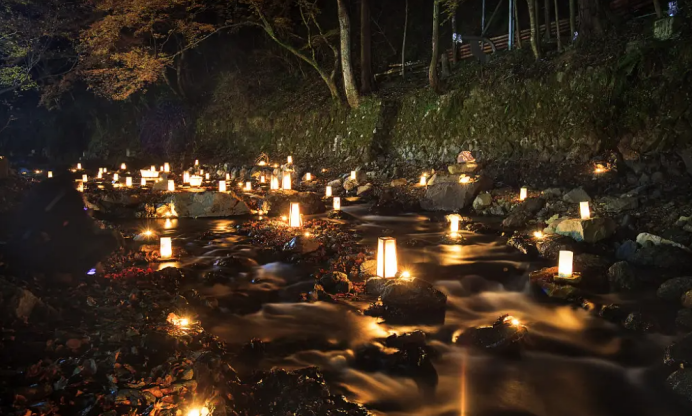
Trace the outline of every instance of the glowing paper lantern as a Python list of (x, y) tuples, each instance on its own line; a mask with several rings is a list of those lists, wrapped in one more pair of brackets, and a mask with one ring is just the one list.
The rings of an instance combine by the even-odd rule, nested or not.
[(306, 173), (305, 176), (305, 181), (310, 181), (312, 180), (312, 176), (311, 173)]
[(356, 180), (356, 171), (351, 171), (350, 175), (350, 179), (355, 180)]
[(326, 194), (325, 192), (326, 197), (328, 197), (332, 196), (332, 187), (328, 185), (327, 187), (326, 185)]
[(194, 165), (195, 166), (199, 166), (199, 160), (196, 159)]
[(167, 173), (170, 172), (170, 166), (168, 162), (166, 162), (163, 167), (163, 171)]
[(459, 180), (460, 183), (470, 183), (472, 178), (464, 174), (462, 174)]
[(83, 174), (82, 176), (82, 180), (83, 182), (87, 182), (88, 181), (88, 177), (87, 174)]
[(337, 211), (341, 210), (341, 201), (340, 197), (334, 197), (333, 200), (333, 210)]
[(246, 182), (245, 186), (245, 190), (247, 191), (251, 191), (252, 189), (252, 187), (251, 182)]
[(227, 186), (226, 181), (219, 181), (219, 191), (222, 192), (226, 192), (227, 190)]
[(300, 211), (300, 207), (299, 203), (292, 202), (290, 205), (289, 227), (293, 228), (297, 228), (302, 226)]
[(52, 178), (53, 177), (53, 173), (52, 171), (48, 171), (47, 176), (48, 178)]
[(79, 192), (83, 192), (84, 190), (84, 184), (85, 183), (81, 182), (77, 185), (77, 189)]
[(156, 168), (153, 164), (150, 168), (151, 173), (152, 172), (156, 172)]
[(377, 258), (377, 271), (376, 275), (383, 278), (395, 278), (398, 267), (397, 263), (396, 242), (395, 238), (389, 237), (378, 237)]
[(292, 156), (288, 156), (287, 158), (287, 162), (288, 164), (292, 164), (293, 162)]
[(121, 163), (120, 168), (122, 170), (126, 170), (126, 165), (125, 163)]
[(519, 199), (521, 200), (525, 200), (527, 197), (527, 189), (528, 188), (524, 187), (520, 189), (520, 195)]
[(273, 175), (271, 178), (270, 187), (271, 190), (275, 190), (279, 189), (279, 184), (278, 179), (277, 177)]
[(147, 185), (147, 181), (146, 178), (141, 178), (141, 186), (145, 186)]
[(420, 180), (419, 185), (424, 186), (427, 184), (426, 176), (424, 175), (423, 174), (420, 178)]
[(584, 201), (586, 202), (580, 202), (580, 215), (582, 220), (586, 220), (590, 219), (590, 213), (589, 202)]
[(82, 169), (82, 165), (81, 163), (77, 163), (77, 170), (81, 170)]
[(263, 184), (266, 182), (266, 178), (265, 175), (261, 175), (260, 178), (260, 183), (264, 183)]
[(573, 251), (559, 251), (559, 255), (558, 276), (562, 278), (571, 278), (573, 275)]
[(116, 182), (119, 180), (119, 176), (118, 173), (114, 173), (113, 176), (113, 181)]
[(228, 173), (226, 173), (225, 178), (228, 182), (231, 178), (230, 179), (230, 174)]
[(169, 192), (171, 192), (175, 191), (175, 184), (174, 180), (168, 180), (168, 186), (167, 188)]
[(210, 179), (210, 175), (209, 173), (205, 173), (205, 179), (208, 180)]
[(291, 178), (290, 174), (284, 174), (282, 184), (282, 189), (287, 190), (291, 190)]
[(170, 258), (172, 255), (172, 241), (170, 237), (161, 237), (160, 240), (160, 252), (161, 258)]
[(132, 177), (128, 177), (130, 176), (126, 177), (126, 187), (131, 187), (132, 185)]
[(183, 175), (183, 183), (189, 183), (190, 181), (190, 175), (188, 171), (185, 171)]

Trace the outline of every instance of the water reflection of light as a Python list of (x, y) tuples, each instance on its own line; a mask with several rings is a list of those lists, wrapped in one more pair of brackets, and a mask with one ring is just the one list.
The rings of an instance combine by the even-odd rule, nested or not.
[(158, 270), (162, 270), (166, 268), (171, 267), (177, 268), (180, 267), (180, 263), (175, 261), (171, 261), (173, 262), (166, 262), (158, 263)]

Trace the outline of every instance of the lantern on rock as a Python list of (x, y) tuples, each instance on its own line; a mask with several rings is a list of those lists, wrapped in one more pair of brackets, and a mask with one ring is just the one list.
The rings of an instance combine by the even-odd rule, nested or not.
[(396, 275), (398, 267), (397, 261), (396, 240), (392, 237), (378, 237), (377, 256), (377, 276), (384, 278), (394, 278)]

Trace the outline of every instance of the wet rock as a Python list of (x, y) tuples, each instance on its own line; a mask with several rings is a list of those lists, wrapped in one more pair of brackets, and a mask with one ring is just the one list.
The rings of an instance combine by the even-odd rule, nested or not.
[(222, 217), (248, 214), (250, 211), (247, 205), (232, 193), (226, 193), (207, 191), (199, 193), (184, 192), (172, 194), (167, 201), (174, 204), (175, 211), (179, 217)]
[(684, 366), (688, 367), (691, 365), (692, 349), (692, 336), (690, 332), (688, 334), (678, 339), (665, 348), (663, 363), (670, 366)]
[(691, 368), (686, 368), (684, 369), (680, 369), (674, 372), (668, 377), (666, 381), (668, 385), (672, 390), (675, 393), (680, 397), (683, 404), (690, 406), (692, 398), (693, 381)]
[(350, 191), (355, 189), (358, 187), (359, 183), (358, 181), (354, 179), (349, 178), (344, 181), (344, 182), (342, 186), (346, 191)]
[(605, 197), (602, 201), (605, 211), (611, 213), (620, 213), (624, 211), (638, 209), (638, 201), (637, 197), (629, 197)]
[(399, 178), (391, 181), (391, 187), (396, 187), (405, 186), (409, 183), (408, 182), (406, 178)]
[(263, 203), (268, 206), (269, 214), (273, 216), (288, 215), (290, 208), (290, 203), (297, 201), (300, 205), (301, 214), (306, 215), (316, 214), (325, 212), (325, 205), (322, 200), (321, 196), (313, 192), (300, 192), (293, 190), (281, 190), (268, 193), (265, 197)]
[(284, 245), (283, 250), (289, 252), (304, 254), (314, 252), (319, 249), (320, 245), (315, 239), (301, 235), (293, 238), (288, 242)]
[(389, 188), (391, 189), (381, 189), (376, 203), (371, 206), (371, 213), (387, 215), (392, 215), (410, 212), (415, 212), (420, 210), (419, 201), (408, 193), (398, 192), (396, 190)]
[(692, 277), (679, 277), (670, 279), (661, 284), (657, 291), (657, 297), (670, 301), (679, 300), (686, 292), (691, 290), (692, 281)]
[(336, 179), (327, 183), (327, 185), (331, 186), (334, 192), (342, 189), (342, 182), (340, 179)]
[(621, 261), (613, 264), (608, 271), (608, 277), (610, 289), (614, 292), (625, 291), (633, 291), (641, 288), (643, 283), (636, 277), (635, 273), (627, 262)]
[(453, 175), (468, 174), (475, 173), (478, 168), (478, 164), (475, 162), (467, 162), (448, 166), (448, 172)]
[(683, 307), (686, 308), (690, 308), (692, 307), (691, 298), (691, 290), (687, 290), (681, 298), (681, 302)]
[(436, 184), (427, 188), (425, 194), (420, 201), (421, 206), (424, 210), (433, 211), (457, 211), (470, 205), (478, 193), (490, 185), (490, 180), (483, 177), (476, 181), (469, 183), (442, 183)]
[(655, 320), (651, 317), (646, 315), (641, 312), (633, 312), (628, 315), (624, 321), (623, 325), (626, 329), (639, 332), (655, 332), (658, 330), (658, 326)]
[(624, 260), (628, 259), (633, 256), (636, 252), (638, 248), (637, 243), (631, 240), (627, 240), (619, 246), (616, 252), (616, 258), (620, 260)]
[(542, 195), (547, 198), (557, 198), (561, 196), (563, 191), (559, 188), (549, 188), (542, 191)]
[(567, 236), (572, 238), (579, 242), (594, 243), (609, 237), (616, 231), (616, 225), (611, 219), (605, 218), (592, 218), (587, 220), (577, 219), (570, 219), (560, 222), (557, 226), (555, 232), (560, 235)]
[(686, 329), (690, 330), (693, 325), (692, 313), (691, 308), (685, 308), (677, 310), (677, 316), (675, 320), (675, 324), (682, 329)]
[(590, 196), (581, 188), (576, 188), (566, 193), (563, 197), (563, 201), (570, 203), (577, 204), (584, 201), (591, 201)]
[(540, 257), (549, 260), (557, 260), (561, 250), (567, 250), (575, 252), (577, 248), (576, 242), (572, 239), (568, 237), (557, 235), (545, 235), (542, 240), (537, 241), (536, 246)]
[(668, 245), (677, 247), (686, 250), (688, 249), (685, 246), (670, 240), (663, 238), (659, 236), (648, 233), (640, 233), (636, 238), (636, 242), (643, 247), (648, 246)]
[(2, 311), (2, 321), (6, 322), (10, 322), (17, 319), (26, 323), (29, 319), (36, 311), (38, 313), (45, 312), (46, 308), (43, 302), (30, 291), (19, 287), (0, 278), (0, 311)]
[(502, 225), (504, 228), (512, 230), (517, 230), (525, 227), (528, 221), (530, 220), (531, 216), (530, 214), (522, 211), (518, 211), (512, 213), (507, 217), (503, 220)]
[(324, 288), (325, 291), (331, 294), (346, 293), (351, 292), (352, 288), (352, 284), (347, 275), (344, 273), (337, 271), (333, 271), (323, 275), (319, 280), (320, 285)]
[(413, 332), (401, 334), (402, 335), (393, 334), (387, 337), (385, 342), (387, 347), (395, 348), (400, 350), (413, 347), (426, 347), (426, 334), (419, 330)]
[(536, 242), (530, 237), (525, 234), (521, 233), (515, 232), (507, 242), (507, 245), (515, 248), (524, 254), (529, 256), (534, 257), (538, 255), (538, 251), (536, 246)]
[(606, 305), (601, 305), (598, 315), (606, 320), (613, 322), (623, 322), (627, 316), (621, 307), (615, 304), (610, 304)]
[(491, 326), (473, 328), (465, 331), (454, 343), (467, 346), (471, 346), (485, 350), (498, 351), (505, 351), (512, 348), (518, 348), (520, 344), (528, 332), (526, 327), (513, 317), (506, 315), (501, 317)]
[(479, 211), (491, 206), (491, 205), (493, 201), (493, 197), (488, 193), (480, 193), (474, 200), (471, 206), (475, 209), (473, 210)]
[(357, 189), (357, 195), (358, 195), (363, 197), (368, 196), (373, 194), (373, 190), (374, 188), (372, 184), (369, 183), (363, 186), (359, 186)]
[(372, 292), (380, 290), (381, 305), (372, 306), (367, 313), (373, 315), (381, 316), (390, 322), (411, 324), (420, 323), (443, 323), (445, 315), (445, 309), (447, 297), (428, 283), (419, 279), (408, 280), (398, 279), (389, 279), (385, 282), (369, 280), (367, 284), (367, 291)]
[(232, 268), (237, 271), (242, 272), (249, 272), (259, 267), (258, 262), (251, 258), (246, 257), (244, 256), (233, 255), (229, 256), (223, 257), (214, 261), (214, 265), (227, 268)]
[(689, 252), (677, 247), (666, 245), (659, 245), (657, 246), (648, 246), (640, 248), (627, 259), (630, 263), (641, 266), (654, 266), (662, 268), (669, 268), (677, 270), (690, 270), (691, 256)]

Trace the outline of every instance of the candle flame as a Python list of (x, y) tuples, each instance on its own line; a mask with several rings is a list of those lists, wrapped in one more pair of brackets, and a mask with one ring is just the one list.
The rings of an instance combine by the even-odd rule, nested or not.
[(542, 239), (544, 237), (544, 233), (541, 231), (534, 231), (533, 233), (534, 237), (538, 239)]

